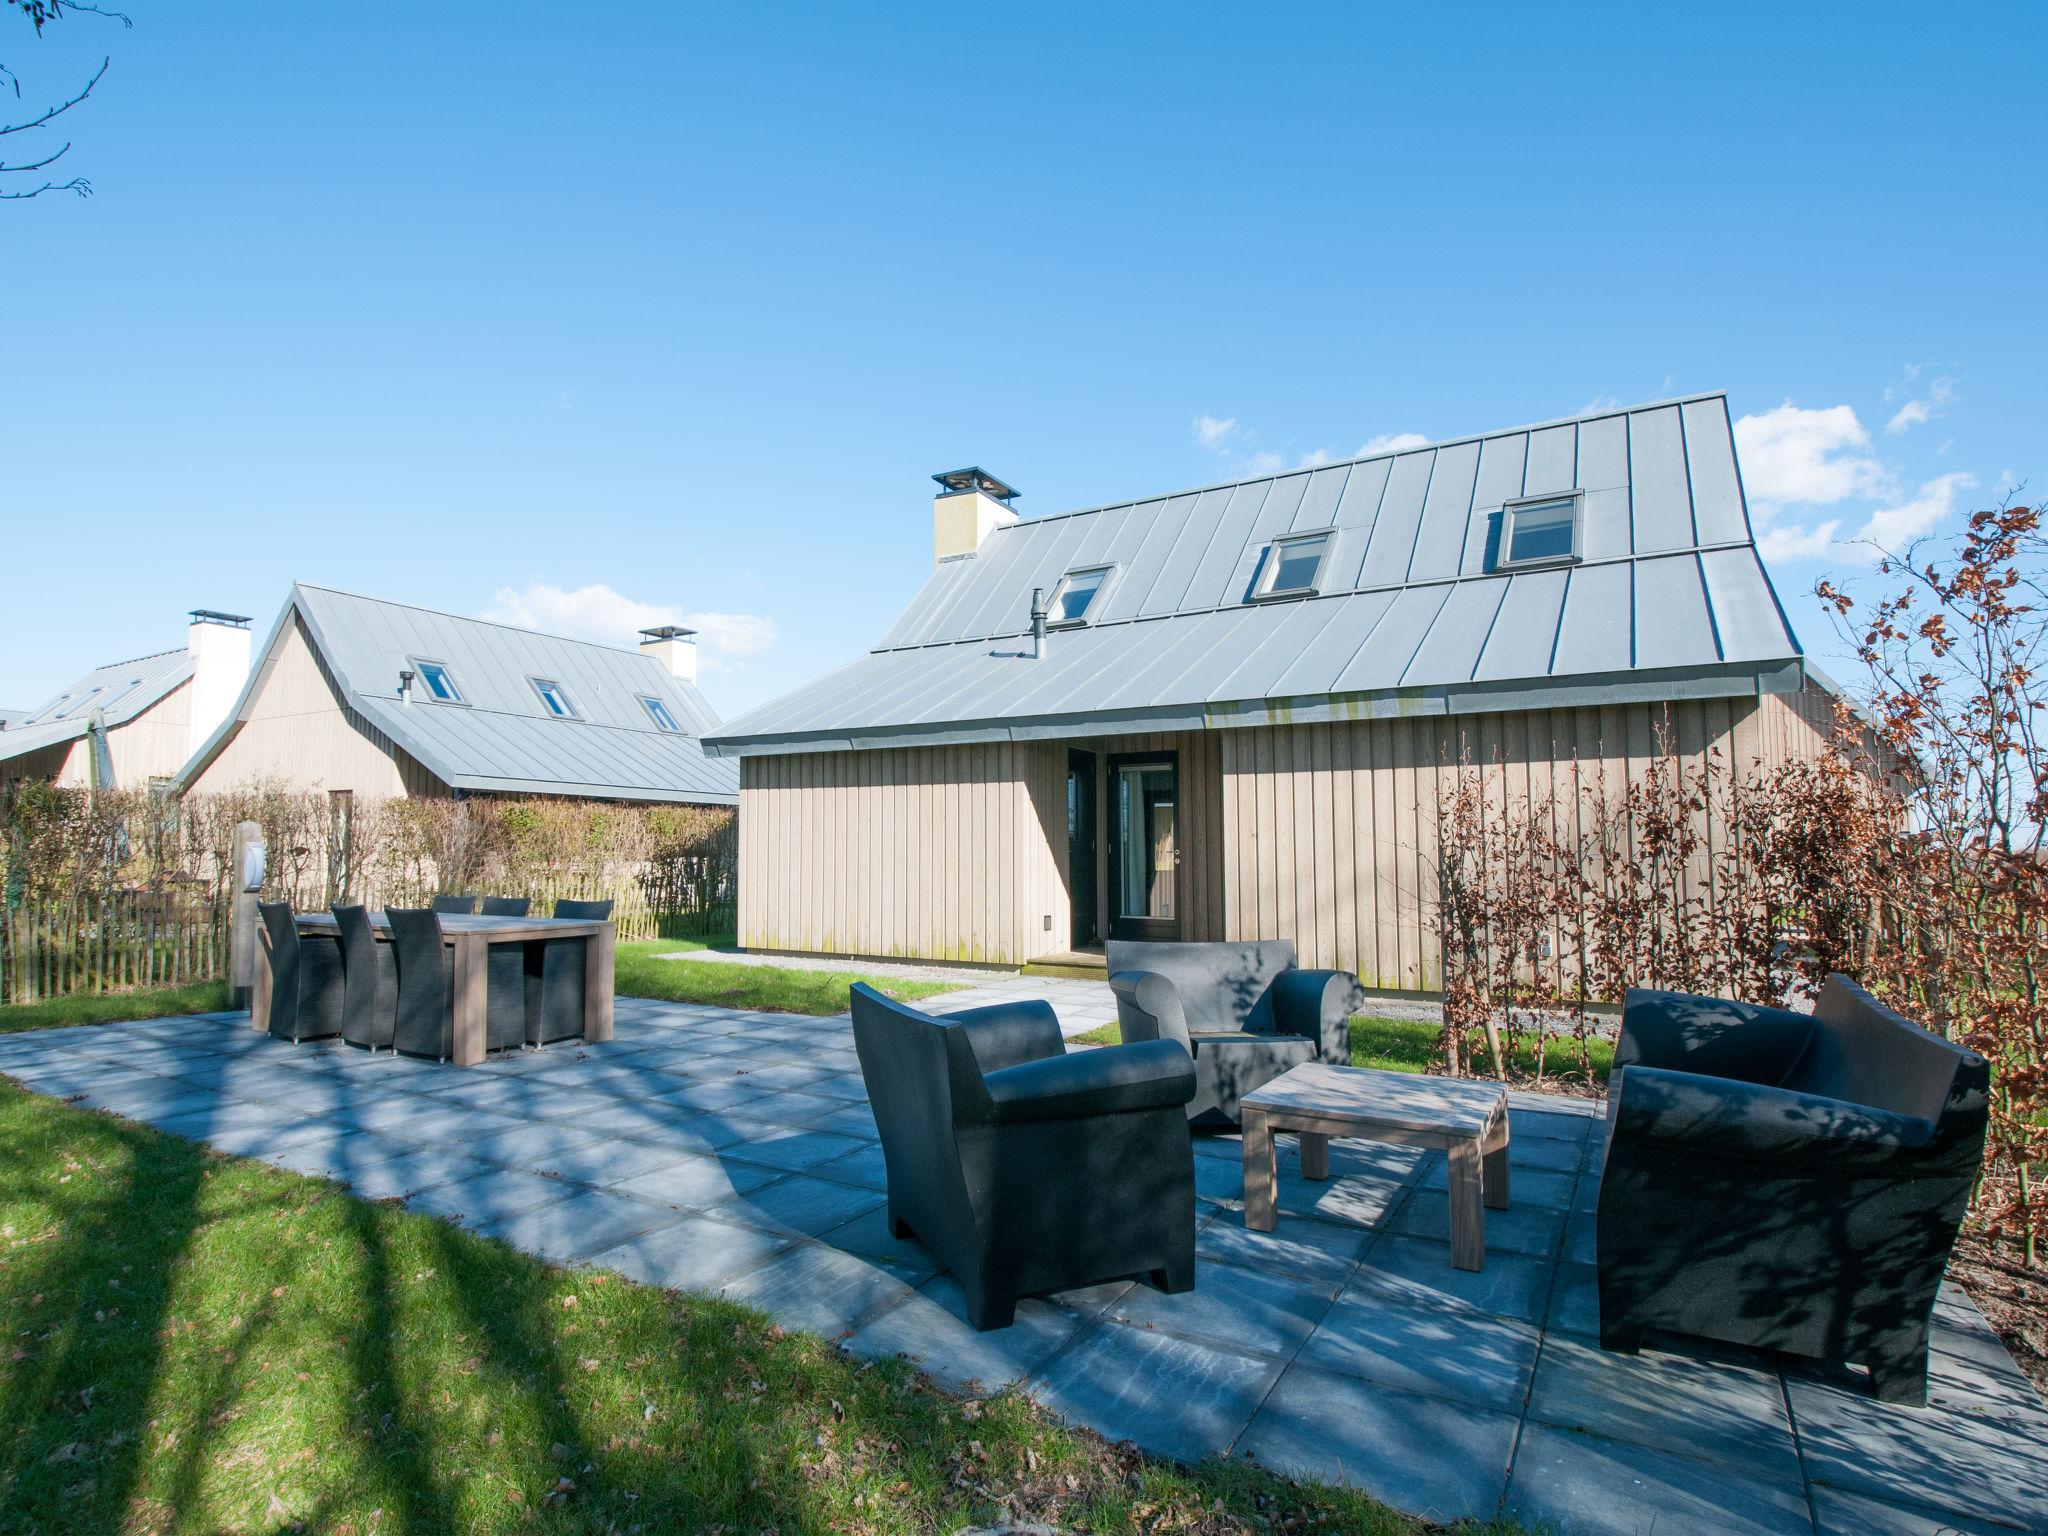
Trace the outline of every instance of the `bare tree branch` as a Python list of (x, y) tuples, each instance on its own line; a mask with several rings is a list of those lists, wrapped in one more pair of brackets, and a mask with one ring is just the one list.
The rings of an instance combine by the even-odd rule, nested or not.
[(0, 136), (29, 130), (46, 124), (58, 116), (76, 106), (87, 98), (109, 67), (110, 58), (103, 58), (102, 64), (78, 94), (59, 105), (52, 107), (36, 118), (17, 124), (0, 124)]
[(12, 174), (32, 172), (47, 167), (70, 150), (72, 144), (67, 141), (64, 145), (52, 154), (39, 161), (11, 166), (0, 161), (0, 174)]
[(0, 191), (0, 200), (24, 200), (37, 197), (46, 192), (73, 192), (82, 198), (92, 196), (91, 182), (84, 178), (75, 178), (63, 183), (47, 182), (35, 188), (22, 191)]

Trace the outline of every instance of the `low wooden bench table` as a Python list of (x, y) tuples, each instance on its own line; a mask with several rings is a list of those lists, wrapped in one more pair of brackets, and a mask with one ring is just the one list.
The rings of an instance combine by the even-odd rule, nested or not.
[(1315, 1180), (1329, 1177), (1329, 1138), (1347, 1137), (1442, 1149), (1447, 1154), (1452, 1265), (1477, 1271), (1484, 1265), (1484, 1207), (1507, 1209), (1509, 1201), (1507, 1097), (1500, 1083), (1308, 1063), (1294, 1067), (1241, 1100), (1246, 1228), (1270, 1232), (1275, 1227), (1277, 1187), (1273, 1131), (1299, 1133), (1303, 1176)]

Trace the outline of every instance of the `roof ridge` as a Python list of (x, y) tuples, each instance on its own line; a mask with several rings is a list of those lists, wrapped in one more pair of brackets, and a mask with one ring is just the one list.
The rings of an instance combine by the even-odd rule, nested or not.
[(1045, 525), (1056, 521), (1255, 484), (1415, 454), (1464, 444), (1716, 399), (1726, 402), (1727, 390), (1710, 390), (1638, 403), (1581, 412), (1525, 424), (1465, 433), (1399, 448), (1332, 459), (1322, 463), (1294, 465), (1162, 493), (1120, 498), (1084, 507), (1037, 516), (1023, 516), (992, 531), (994, 535)]
[(384, 598), (365, 593), (296, 580), (294, 589), (331, 594), (388, 607), (407, 609), (457, 621), (495, 628), (557, 642), (582, 646), (643, 660), (660, 665), (636, 647), (612, 645), (583, 638), (434, 607), (421, 603)]

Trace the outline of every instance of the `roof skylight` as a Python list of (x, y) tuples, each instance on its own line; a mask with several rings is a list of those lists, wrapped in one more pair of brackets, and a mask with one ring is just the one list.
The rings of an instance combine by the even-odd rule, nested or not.
[(1503, 567), (1566, 563), (1577, 560), (1580, 498), (1576, 492), (1567, 495), (1535, 498), (1510, 503), (1505, 507), (1498, 565)]
[(1275, 539), (1266, 549), (1251, 596), (1255, 600), (1309, 596), (1315, 594), (1332, 537), (1332, 530), (1327, 530)]
[(1093, 610), (1108, 588), (1110, 578), (1115, 570), (1114, 564), (1074, 569), (1066, 573), (1055, 588), (1047, 612), (1047, 622), (1050, 627), (1076, 626), (1087, 623)]
[(552, 718), (573, 720), (581, 718), (564, 688), (555, 680), (530, 676), (529, 681), (547, 712)]

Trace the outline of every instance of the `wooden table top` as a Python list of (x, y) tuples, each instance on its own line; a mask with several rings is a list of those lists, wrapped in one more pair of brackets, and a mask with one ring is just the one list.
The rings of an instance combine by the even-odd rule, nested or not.
[[(493, 944), (573, 937), (595, 937), (613, 928), (611, 920), (576, 919), (440, 914), (440, 922), (444, 937), (478, 936)], [(302, 929), (326, 933), (338, 933), (338, 923), (331, 913), (296, 913), (294, 922)], [(382, 909), (370, 911), (368, 919), (374, 931), (388, 932), (389, 921)]]
[(1481, 1135), (1505, 1109), (1506, 1088), (1498, 1082), (1430, 1076), (1310, 1062), (1296, 1066), (1241, 1099), (1241, 1107), (1281, 1115), (1301, 1113), (1368, 1126), (1382, 1126), (1420, 1132)]

